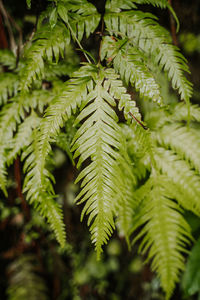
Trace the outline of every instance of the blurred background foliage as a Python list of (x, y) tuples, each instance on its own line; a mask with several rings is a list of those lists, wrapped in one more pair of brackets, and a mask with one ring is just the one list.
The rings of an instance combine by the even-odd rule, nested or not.
[[(93, 300), (100, 299), (109, 299), (113, 300), (126, 299), (144, 300), (157, 299), (164, 299), (160, 286), (158, 278), (152, 273), (148, 264), (144, 264), (144, 259), (137, 254), (137, 244), (129, 252), (124, 238), (118, 237), (116, 233), (107, 246), (101, 260), (97, 262), (86, 225), (80, 223), (80, 208), (74, 206), (73, 201), (79, 189), (72, 183), (77, 173), (75, 169), (73, 160), (68, 149), (62, 147), (62, 138), (67, 138), (70, 144), (71, 136), (61, 136), (55, 143), (54, 153), (56, 157), (53, 164), (49, 162), (55, 175), (57, 184), (55, 189), (63, 192), (59, 199), (63, 207), (68, 243), (65, 249), (61, 251), (53, 235), (48, 226), (40, 216), (30, 207), (25, 205), (17, 190), (17, 186), (15, 180), (16, 164), (8, 170), (12, 175), (9, 186), (9, 196), (7, 200), (1, 192), (0, 211), (0, 299), (17, 300), (34, 300), (53, 299), (63, 300), (72, 299), (76, 300), (81, 299)], [(200, 93), (199, 89), (200, 77), (200, 36), (199, 32), (200, 24), (200, 0), (187, 1), (173, 0), (172, 4), (180, 21), (180, 31), (176, 36), (176, 42), (188, 60), (191, 71), (191, 80), (194, 85), (193, 103), (200, 103)], [(200, 299), (200, 219), (188, 212), (186, 218), (192, 228), (193, 234), (196, 240), (186, 261), (186, 269), (179, 285), (176, 289), (172, 299)], [(25, 1), (5, 0), (4, 5), (14, 23), (12, 28), (16, 41), (20, 42), (18, 37), (23, 36), (23, 43), (30, 38), (40, 12), (47, 6), (47, 1), (39, 0), (32, 1), (32, 8), (28, 9)], [(10, 47), (9, 34), (1, 9), (0, 11), (0, 48)], [(168, 11), (162, 11), (155, 8), (151, 11), (158, 15), (162, 24), (170, 30), (172, 25)], [(96, 48), (93, 47), (99, 42), (99, 37), (93, 33), (91, 41), (85, 41), (85, 48), (90, 50), (95, 55)], [(69, 60), (69, 73), (76, 69), (76, 64), (83, 58), (80, 52), (73, 60)], [(171, 103), (174, 97), (163, 79), (163, 91)], [(99, 11), (103, 11), (105, 1), (92, 1), (97, 7)], [(2, 41), (2, 34), (5, 34), (7, 41)], [(49, 70), (49, 80), (51, 80), (51, 70)], [(59, 81), (56, 86), (59, 88)], [(61, 149), (57, 148), (56, 143)]]

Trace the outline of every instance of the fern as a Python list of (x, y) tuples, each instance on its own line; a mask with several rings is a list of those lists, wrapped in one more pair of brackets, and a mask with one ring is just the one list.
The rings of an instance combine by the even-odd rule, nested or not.
[(160, 104), (162, 103), (160, 92), (160, 87), (156, 82), (151, 72), (146, 65), (145, 58), (142, 52), (141, 52), (136, 48), (130, 47), (132, 48), (126, 47), (127, 41), (123, 41), (115, 42), (112, 38), (106, 37), (102, 46), (102, 60), (106, 54), (105, 52), (107, 51), (107, 58), (113, 60), (113, 65), (116, 71), (117, 71), (127, 84), (130, 82), (140, 94), (141, 97), (152, 100)]
[(185, 248), (187, 244), (189, 244), (191, 240), (190, 228), (189, 226), (181, 215), (179, 206), (174, 202), (168, 198), (168, 194), (163, 186), (159, 184), (160, 178), (155, 177), (156, 183), (150, 192), (147, 199), (145, 199), (140, 213), (140, 219), (135, 228), (139, 226), (144, 225), (143, 229), (139, 233), (134, 242), (140, 237), (144, 236), (139, 249), (143, 254), (149, 250), (148, 255), (148, 260), (152, 259), (152, 269), (158, 272), (162, 286), (166, 293), (166, 299), (169, 299), (174, 288), (175, 284), (178, 280), (180, 272), (184, 269), (184, 258), (183, 253), (186, 252)]
[(8, 100), (8, 98), (16, 95), (17, 94), (18, 84), (18, 76), (14, 74), (10, 73), (3, 73), (5, 74), (0, 74), (1, 87), (0, 88), (0, 105), (5, 104)]
[(156, 65), (160, 65), (168, 74), (169, 79), (172, 81), (172, 86), (174, 89), (178, 89), (182, 100), (188, 102), (191, 96), (192, 92), (191, 84), (185, 77), (183, 71), (189, 72), (185, 59), (182, 54), (178, 50), (178, 48), (170, 44), (170, 39), (169, 35), (155, 20), (155, 16), (135, 10), (123, 12), (123, 11), (118, 13), (112, 12), (112, 7), (111, 10), (106, 13), (104, 18), (107, 28), (110, 33), (123, 38), (128, 38), (131, 44), (138, 47), (148, 55), (149, 55)]
[(62, 215), (60, 206), (54, 201), (55, 195), (52, 184), (54, 182), (54, 178), (52, 174), (45, 168), (43, 168), (43, 174), (40, 173), (40, 153), (38, 145), (38, 139), (37, 137), (38, 133), (36, 129), (33, 133), (34, 137), (32, 142), (23, 153), (22, 158), (23, 160), (26, 159), (24, 166), (24, 172), (27, 173), (24, 182), (24, 186), (23, 191), (27, 193), (26, 197), (30, 202), (34, 204), (35, 208), (47, 219), (51, 227), (54, 231), (57, 239), (62, 247), (64, 246), (65, 242), (65, 236), (64, 225), (62, 219)]
[[(63, 249), (66, 242), (65, 226), (63, 222), (63, 213), (54, 191), (55, 178), (48, 163), (50, 156), (54, 158), (54, 145), (64, 150), (80, 172), (75, 182), (80, 182), (80, 191), (77, 196), (75, 202), (83, 205), (81, 220), (86, 216), (92, 242), (97, 252), (98, 259), (117, 225), (120, 236), (125, 238), (130, 249), (133, 236), (133, 242), (142, 241), (138, 250), (147, 255), (147, 261), (151, 261), (152, 269), (157, 273), (166, 294), (166, 300), (170, 298), (184, 268), (184, 256), (187, 252), (192, 238), (189, 226), (184, 219), (183, 212), (189, 210), (199, 216), (200, 212), (199, 198), (200, 192), (200, 167), (199, 134), (200, 110), (198, 106), (188, 104), (192, 94), (192, 85), (187, 79), (185, 74), (189, 72), (186, 59), (172, 43), (169, 33), (158, 23), (158, 19), (152, 14), (138, 10), (139, 4), (151, 4), (156, 7), (170, 9), (176, 20), (175, 13), (166, 0), (107, 0), (105, 7), (105, 14), (101, 16), (93, 4), (85, 0), (60, 0), (51, 2), (39, 17), (36, 32), (17, 59), (10, 51), (0, 51), (1, 72), (0, 77), (0, 104), (2, 108), (0, 115), (0, 187), (7, 196), (7, 167), (13, 163), (17, 156), (21, 157), (23, 168), (23, 192), (26, 199), (48, 222)], [(187, 104), (181, 103), (172, 105), (163, 93), (159, 76), (165, 77), (165, 73), (173, 88)], [(99, 49), (92, 54), (83, 48), (80, 41), (92, 48), (87, 40), (95, 30), (97, 35), (103, 36)], [(87, 60), (81, 66), (74, 48), (75, 43), (79, 47), (81, 60)], [(27, 6), (31, 8), (31, 1), (27, 1)], [(189, 111), (190, 122), (186, 125)], [(89, 62), (94, 55), (94, 64)], [(162, 103), (169, 103), (168, 108)], [(96, 40), (95, 34), (92, 41)]]
[[(44, 280), (38, 272), (37, 259), (32, 255), (28, 255), (26, 254), (21, 257), (14, 260), (8, 267), (7, 271), (9, 275), (9, 285), (7, 291), (7, 295), (9, 300), (24, 300), (29, 298), (35, 300), (37, 299), (46, 300), (48, 299), (47, 292), (47, 288)], [(26, 284), (23, 283), (26, 282)]]
[(97, 11), (94, 5), (85, 0), (71, 1), (67, 1), (63, 0), (65, 1), (58, 1), (58, 13), (61, 18), (64, 22), (70, 26), (72, 36), (74, 39), (74, 33), (79, 41), (83, 38), (84, 32), (86, 33), (86, 37), (88, 38), (90, 34), (94, 32), (98, 25), (100, 20), (100, 15)]
[(44, 75), (44, 58), (51, 63), (54, 57), (57, 63), (59, 59), (59, 55), (63, 56), (65, 48), (69, 45), (70, 41), (70, 36), (69, 32), (63, 24), (57, 24), (57, 26), (52, 29), (47, 25), (40, 28), (34, 36), (31, 47), (26, 50), (25, 54), (25, 58), (28, 60), (24, 67), (21, 71), (21, 78), (20, 87), (22, 91), (27, 91), (31, 85), (32, 81), (36, 79), (36, 75), (40, 80)]
[(6, 49), (1, 49), (0, 52), (0, 64), (6, 67), (10, 70), (14, 69), (16, 66), (16, 58), (12, 52)]

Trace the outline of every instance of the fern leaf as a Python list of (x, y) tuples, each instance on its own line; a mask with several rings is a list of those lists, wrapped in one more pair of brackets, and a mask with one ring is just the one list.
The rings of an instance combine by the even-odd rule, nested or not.
[(153, 75), (150, 70), (147, 66), (146, 60), (144, 54), (134, 47), (127, 47), (127, 42), (123, 40), (116, 42), (110, 37), (106, 37), (102, 46), (103, 58), (105, 50), (106, 49), (108, 56), (108, 61), (111, 57), (113, 60), (113, 65), (115, 70), (119, 73), (121, 77), (128, 85), (129, 81), (135, 87), (136, 91), (139, 91), (141, 97), (152, 100), (160, 105), (162, 103), (162, 99), (160, 93), (160, 87), (156, 82)]
[(107, 12), (111, 11), (113, 12), (117, 12), (117, 13), (121, 11), (122, 9), (127, 10), (135, 8), (137, 8), (135, 4), (133, 2), (135, 1), (129, 0), (107, 0), (106, 3), (106, 7), (105, 5), (106, 11)]
[(120, 181), (121, 190), (116, 200), (117, 204), (116, 203), (117, 226), (119, 231), (119, 235), (125, 237), (130, 250), (130, 243), (129, 238), (132, 225), (133, 216), (137, 207), (139, 203), (134, 196), (134, 191), (136, 186), (137, 180), (133, 172), (134, 167), (132, 162), (130, 158), (127, 153), (127, 143), (122, 131), (120, 145), (120, 155), (117, 159), (119, 165), (118, 180), (118, 185)]
[(156, 7), (164, 8), (168, 7), (168, 1), (166, 0), (133, 0), (134, 3), (141, 4), (150, 4)]
[(7, 101), (9, 97), (16, 96), (18, 87), (18, 76), (13, 73), (2, 73), (4, 74), (0, 74), (0, 80), (1, 84), (0, 89), (0, 105), (5, 104)]
[[(188, 119), (188, 107), (183, 103), (179, 103), (174, 107), (172, 115), (172, 121), (187, 121)], [(200, 107), (197, 105), (193, 105), (191, 103), (189, 108), (190, 114), (190, 120), (193, 121), (200, 122)]]
[(31, 47), (25, 52), (26, 63), (24, 67), (21, 71), (21, 80), (20, 87), (22, 91), (27, 91), (31, 85), (32, 81), (38, 77), (39, 79), (43, 78), (44, 74), (44, 59), (50, 62), (52, 62), (54, 58), (57, 63), (59, 59), (59, 55), (64, 56), (64, 51), (66, 47), (70, 42), (70, 35), (68, 29), (62, 24), (57, 24), (52, 30), (48, 25), (41, 27), (38, 31), (34, 36)]
[(0, 49), (0, 64), (4, 66), (8, 67), (9, 70), (13, 70), (16, 66), (16, 58), (13, 53), (13, 52), (6, 49)]
[[(41, 276), (37, 258), (31, 255), (22, 255), (16, 259), (8, 266), (7, 270), (9, 278), (8, 281), (8, 286), (7, 291), (8, 300), (18, 300), (33, 299), (47, 300), (48, 298), (47, 288), (44, 281), (42, 276)], [(26, 282), (26, 284), (23, 283)]]
[(61, 18), (66, 24), (70, 24), (70, 26), (73, 32), (72, 34), (72, 38), (74, 38), (74, 33), (76, 36), (79, 41), (83, 38), (84, 33), (86, 33), (86, 38), (88, 38), (90, 34), (94, 32), (98, 25), (100, 20), (100, 15), (97, 11), (94, 5), (85, 0), (80, 0), (76, 1), (70, 1), (62, 2), (58, 3), (58, 12)]
[(38, 133), (36, 130), (33, 133), (33, 142), (25, 150), (22, 155), (22, 160), (26, 159), (24, 165), (24, 173), (26, 173), (23, 190), (24, 193), (27, 192), (26, 197), (28, 201), (32, 204), (33, 203), (35, 207), (40, 213), (44, 218), (47, 218), (47, 220), (53, 230), (58, 241), (63, 248), (66, 240), (62, 212), (60, 207), (56, 201), (54, 200), (55, 196), (52, 184), (54, 182), (54, 178), (52, 174), (45, 168), (43, 168), (43, 173), (41, 173), (41, 168), (40, 163), (41, 159), (40, 157)]
[(21, 122), (25, 117), (24, 105), (26, 109), (27, 108), (24, 104), (25, 100), (17, 96), (11, 99), (14, 101), (9, 103), (4, 106), (0, 114), (0, 154), (1, 158), (0, 179), (0, 187), (4, 192), (5, 195), (7, 195), (6, 188), (6, 166), (5, 168), (6, 160), (6, 154), (5, 150), (8, 146), (9, 141), (12, 139), (14, 131), (16, 130), (17, 124), (21, 123)]
[(159, 147), (155, 149), (155, 159), (157, 166), (157, 168), (173, 182), (174, 186), (174, 198), (177, 199), (180, 204), (186, 209), (190, 210), (196, 214), (200, 215), (200, 205), (199, 201), (200, 193), (200, 178), (191, 168), (189, 164), (185, 161), (180, 159), (180, 156), (174, 154), (174, 152), (170, 150), (166, 150), (163, 148)]
[(82, 212), (82, 217), (86, 214), (90, 214), (88, 221), (88, 226), (90, 226), (90, 231), (92, 235), (92, 241), (95, 245), (98, 259), (102, 251), (102, 246), (106, 243), (114, 228), (113, 209), (112, 199), (116, 199), (115, 185), (118, 166), (115, 158), (117, 154), (115, 149), (118, 149), (120, 145), (119, 127), (117, 124), (117, 115), (111, 107), (117, 105), (114, 99), (109, 93), (109, 84), (102, 84), (109, 74), (100, 69), (98, 76), (94, 77), (96, 85), (93, 91), (90, 92), (87, 97), (87, 101), (88, 105), (83, 109), (77, 118), (76, 122), (80, 122), (86, 118), (86, 120), (78, 130), (74, 138), (73, 145), (71, 151), (75, 151), (74, 158), (80, 156), (78, 162), (79, 167), (87, 158), (91, 157), (91, 161), (90, 165), (83, 169), (77, 179), (77, 182), (84, 178), (84, 179), (81, 185), (82, 189), (75, 201), (79, 203), (87, 202), (86, 203)]
[(72, 111), (75, 111), (81, 104), (88, 92), (92, 87), (91, 73), (95, 72), (94, 71), (92, 66), (84, 66), (74, 74), (74, 77), (67, 82), (63, 87), (60, 93), (54, 100), (48, 108), (46, 112), (43, 120), (41, 124), (40, 135), (40, 145), (41, 161), (40, 159), (41, 171), (44, 166), (46, 158), (51, 149), (50, 142), (52, 141), (52, 137), (55, 137), (59, 133), (60, 129), (64, 125), (65, 121), (71, 117)]
[(7, 163), (8, 165), (12, 164), (14, 159), (20, 154), (21, 150), (22, 150), (32, 142), (32, 133), (33, 129), (38, 127), (41, 120), (35, 113), (33, 113), (28, 117), (27, 117), (23, 123), (19, 126), (17, 134), (14, 137), (10, 142), (7, 147), (11, 150), (10, 151), (7, 156)]
[(110, 12), (106, 13), (104, 19), (108, 30), (112, 35), (113, 33), (117, 36), (126, 37), (131, 41), (134, 47), (136, 45), (143, 51), (148, 55), (149, 55), (156, 65), (158, 64), (166, 71), (174, 89), (178, 89), (181, 99), (188, 102), (192, 94), (192, 86), (190, 82), (185, 78), (184, 72), (189, 72), (186, 60), (180, 52), (178, 48), (171, 44), (171, 40), (168, 32), (155, 21), (155, 17), (151, 14), (133, 10), (134, 11), (129, 11), (117, 13)]
[(196, 169), (200, 174), (200, 142), (199, 135), (195, 129), (191, 128), (184, 127), (176, 124), (169, 124), (171, 125), (166, 125), (156, 134), (157, 138), (158, 141), (160, 145), (164, 145), (165, 147), (169, 147), (177, 153), (178, 153), (181, 158), (182, 155), (182, 158), (187, 160), (191, 163), (192, 167)]
[(176, 283), (179, 279), (180, 273), (184, 268), (184, 258), (183, 253), (187, 251), (185, 249), (192, 239), (190, 232), (190, 228), (182, 216), (180, 208), (176, 203), (169, 199), (163, 188), (159, 184), (159, 179), (156, 179), (155, 185), (148, 196), (148, 200), (144, 201), (141, 211), (141, 217), (138, 226), (144, 225), (139, 234), (134, 241), (143, 236), (144, 236), (140, 246), (139, 251), (143, 254), (148, 251), (148, 256), (147, 260), (152, 260), (151, 264), (153, 271), (156, 271), (161, 281), (162, 286), (166, 294), (166, 299), (170, 299)]

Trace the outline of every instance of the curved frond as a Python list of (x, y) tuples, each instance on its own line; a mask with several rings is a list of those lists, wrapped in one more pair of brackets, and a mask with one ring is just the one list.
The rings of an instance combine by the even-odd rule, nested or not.
[(144, 200), (140, 213), (140, 219), (137, 226), (145, 225), (144, 226), (136, 238), (135, 241), (142, 237), (143, 239), (138, 250), (143, 254), (148, 252), (148, 256), (147, 261), (152, 260), (151, 264), (153, 271), (157, 272), (163, 288), (166, 293), (166, 299), (169, 299), (174, 289), (176, 283), (179, 279), (180, 273), (184, 268), (184, 257), (183, 253), (186, 252), (186, 248), (192, 238), (190, 232), (190, 228), (181, 214), (181, 211), (178, 205), (173, 201), (168, 198), (168, 195), (159, 183), (159, 178), (157, 178), (153, 188), (148, 195), (148, 199)]
[(66, 24), (70, 24), (71, 29), (73, 30), (72, 37), (73, 38), (74, 38), (73, 34), (75, 34), (79, 41), (83, 38), (84, 33), (86, 34), (86, 38), (88, 38), (90, 34), (94, 32), (98, 25), (101, 17), (96, 8), (93, 4), (85, 0), (79, 0), (77, 1), (70, 1), (58, 2), (58, 13), (61, 18)]
[(111, 11), (114, 12), (120, 12), (122, 9), (127, 10), (135, 8), (137, 8), (136, 5), (135, 5), (133, 0), (107, 0), (106, 3), (106, 7), (105, 5), (106, 11), (107, 12)]
[(152, 5), (156, 7), (164, 8), (168, 7), (168, 1), (166, 0), (133, 0), (134, 3), (141, 4), (148, 4)]
[(185, 208), (194, 212), (195, 214), (200, 215), (200, 204), (199, 200), (200, 194), (200, 177), (196, 173), (196, 172), (192, 170), (189, 164), (185, 160), (181, 160), (180, 156), (176, 155), (172, 150), (167, 150), (163, 148), (159, 147), (154, 149), (155, 153), (154, 155), (157, 167), (161, 172), (169, 178), (174, 185), (171, 191), (175, 199), (177, 199), (180, 204)]
[(106, 13), (104, 18), (107, 28), (110, 33), (123, 38), (128, 38), (133, 45), (138, 47), (148, 55), (149, 55), (156, 65), (158, 64), (166, 71), (174, 89), (178, 89), (181, 99), (188, 102), (192, 94), (192, 84), (185, 78), (184, 72), (190, 73), (185, 59), (177, 47), (171, 44), (171, 39), (167, 31), (155, 21), (156, 17), (148, 13), (144, 13), (140, 11), (133, 10), (131, 11), (123, 11), (119, 13), (110, 12)]
[(38, 30), (34, 36), (32, 41), (32, 45), (25, 52), (26, 64), (21, 70), (20, 75), (21, 73), (20, 89), (23, 91), (27, 91), (30, 86), (33, 80), (37, 78), (41, 79), (44, 75), (44, 60), (51, 62), (54, 60), (58, 62), (60, 54), (62, 56), (64, 55), (64, 51), (70, 42), (70, 34), (67, 28), (62, 24), (58, 24), (52, 29), (47, 25), (45, 25)]
[(77, 107), (79, 107), (85, 99), (88, 92), (92, 89), (93, 85), (91, 75), (94, 71), (94, 67), (86, 65), (79, 69), (69, 81), (64, 84), (62, 89), (58, 95), (56, 96), (47, 109), (42, 122), (41, 121), (40, 134), (40, 157), (41, 173), (45, 163), (45, 161), (51, 149), (50, 143), (55, 136), (59, 133), (60, 129), (64, 125), (65, 121), (71, 117), (72, 112), (76, 111)]
[(165, 125), (161, 130), (156, 133), (156, 138), (160, 145), (170, 148), (179, 154), (180, 158), (182, 155), (182, 158), (187, 160), (191, 163), (192, 167), (196, 169), (200, 174), (200, 137), (196, 130), (192, 128), (189, 128), (185, 126), (184, 127), (177, 124), (171, 124), (169, 125)]
[(118, 40), (117, 42), (110, 37), (105, 37), (102, 47), (102, 59), (105, 55), (105, 50), (107, 53), (107, 57), (108, 61), (112, 59), (114, 68), (120, 75), (123, 80), (128, 84), (130, 82), (140, 94), (141, 97), (152, 100), (160, 105), (162, 103), (162, 99), (160, 93), (160, 87), (156, 81), (151, 71), (147, 66), (147, 60), (142, 52), (138, 48), (127, 45), (127, 41), (122, 40)]
[[(188, 119), (188, 107), (183, 103), (178, 103), (174, 108), (172, 114), (172, 121), (187, 121)], [(189, 110), (190, 114), (190, 120), (193, 121), (200, 122), (200, 108), (199, 106), (194, 104), (190, 104)]]
[(32, 130), (38, 127), (41, 120), (35, 113), (33, 113), (28, 117), (27, 117), (23, 123), (19, 126), (17, 133), (14, 137), (8, 144), (9, 152), (7, 155), (7, 163), (8, 165), (12, 164), (14, 159), (19, 155), (22, 150), (32, 142)]
[(16, 66), (16, 58), (13, 53), (13, 52), (6, 49), (0, 49), (0, 64), (4, 66), (8, 67), (9, 70), (11, 70), (15, 68)]
[(1, 81), (0, 90), (0, 105), (5, 104), (7, 101), (9, 97), (16, 96), (19, 82), (18, 79), (18, 75), (17, 75), (13, 73), (2, 73), (4, 74), (0, 74), (0, 83)]
[(38, 131), (35, 129), (33, 132), (33, 139), (32, 143), (26, 148), (22, 155), (22, 159), (25, 159), (24, 168), (24, 172), (26, 175), (24, 181), (23, 191), (26, 195), (27, 200), (37, 209), (44, 218), (47, 218), (47, 220), (53, 230), (58, 241), (63, 248), (66, 240), (65, 233), (62, 211), (59, 204), (54, 200), (55, 196), (54, 190), (52, 184), (55, 181), (53, 175), (45, 168), (43, 168), (43, 173), (41, 173), (41, 169), (40, 162), (41, 161), (39, 147)]

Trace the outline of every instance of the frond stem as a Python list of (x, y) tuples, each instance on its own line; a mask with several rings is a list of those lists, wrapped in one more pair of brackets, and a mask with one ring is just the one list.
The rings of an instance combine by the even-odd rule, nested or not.
[(89, 64), (90, 63), (91, 64), (92, 63), (88, 56), (84, 51), (84, 49), (76, 36), (72, 28), (69, 23), (69, 22), (66, 21), (67, 26), (68, 26), (73, 37), (77, 43), (81, 50), (83, 50), (83, 53)]

